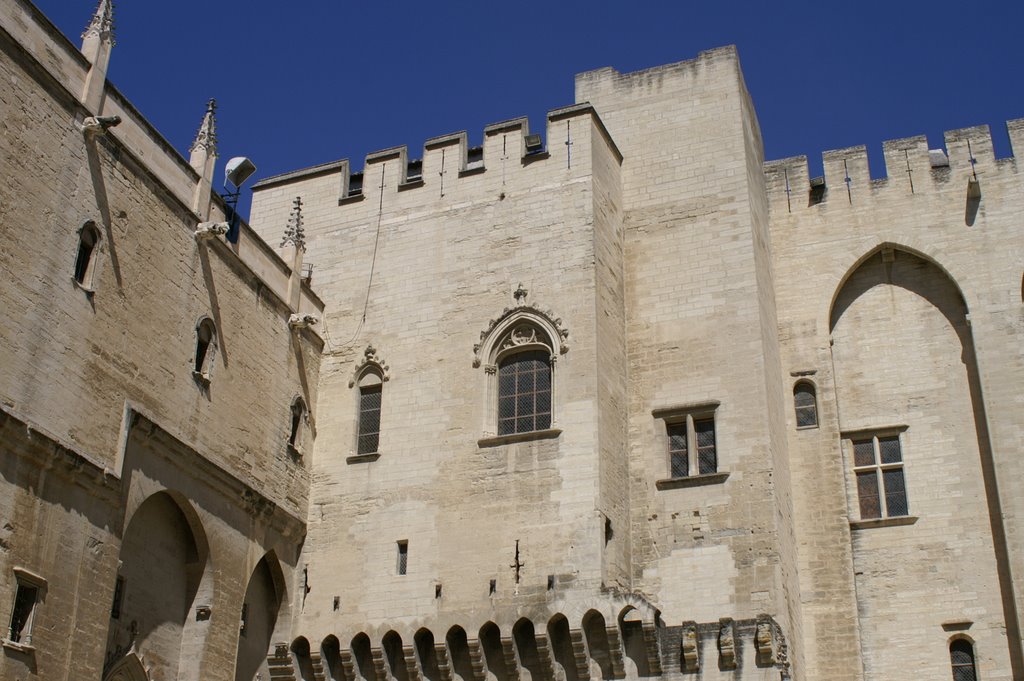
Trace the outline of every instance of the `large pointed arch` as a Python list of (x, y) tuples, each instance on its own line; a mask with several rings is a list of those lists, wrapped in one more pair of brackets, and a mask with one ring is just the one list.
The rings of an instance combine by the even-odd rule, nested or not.
[[(856, 530), (920, 522), (921, 555), (955, 544), (960, 559), (938, 567), (904, 560), (899, 574), (907, 583), (889, 585), (896, 596), (874, 601), (871, 589), (858, 590), (859, 608), (877, 621), (865, 628), (879, 633), (864, 640), (865, 651), (879, 654), (880, 669), (894, 671), (907, 662), (895, 655), (908, 622), (910, 603), (899, 597), (913, 586), (964, 581), (966, 573), (982, 572), (1001, 587), (981, 607), (1003, 614), (1012, 661), (1021, 659), (1019, 628), (1002, 511), (966, 295), (947, 268), (919, 250), (885, 242), (870, 249), (845, 273), (832, 297), (828, 313), (834, 389), (842, 441), (844, 476), (852, 528)], [(865, 541), (854, 544), (854, 564), (867, 584), (876, 573), (887, 579), (894, 556), (883, 545)], [(931, 522), (945, 514), (952, 514), (958, 522), (935, 534)], [(958, 501), (971, 493), (984, 495), (986, 506)]]

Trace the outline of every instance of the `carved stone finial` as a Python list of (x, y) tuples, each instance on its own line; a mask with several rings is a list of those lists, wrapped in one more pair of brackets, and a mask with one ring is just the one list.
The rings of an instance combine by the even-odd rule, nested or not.
[(719, 621), (719, 633), (718, 642), (720, 661), (720, 665), (722, 669), (735, 669), (737, 664), (735, 640), (734, 623), (731, 618), (721, 618)]
[(389, 367), (385, 361), (377, 354), (377, 349), (370, 343), (364, 351), (364, 358), (357, 365), (349, 382), (349, 388), (354, 387), (358, 382), (367, 368), (372, 366), (379, 375), (382, 382), (389, 381)]
[(92, 18), (82, 35), (83, 40), (93, 36), (109, 42), (112, 47), (115, 43), (114, 38), (113, 5), (113, 0), (99, 0), (96, 9)]
[(697, 625), (695, 622), (685, 622), (683, 626), (681, 646), (682, 665), (684, 670), (690, 672), (696, 671), (700, 668), (699, 653), (699, 641)]
[(190, 148), (190, 152), (194, 152), (201, 149), (212, 155), (216, 155), (217, 151), (216, 120), (215, 122), (216, 100), (211, 98), (207, 104), (207, 108), (193, 144)]
[(523, 305), (528, 294), (528, 290), (524, 288), (523, 284), (520, 282), (517, 288), (514, 292), (513, 295), (518, 304)]
[(305, 250), (305, 240), (302, 213), (302, 198), (297, 196), (294, 200), (291, 214), (280, 246), (283, 247), (290, 243), (299, 249)]

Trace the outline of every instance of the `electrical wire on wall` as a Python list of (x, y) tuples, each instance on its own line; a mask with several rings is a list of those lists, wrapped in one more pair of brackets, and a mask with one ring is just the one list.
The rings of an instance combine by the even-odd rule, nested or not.
[[(372, 282), (375, 271), (375, 265), (378, 251), (381, 228), (382, 216), (383, 199), (385, 183), (385, 175), (386, 163), (383, 163), (381, 169), (380, 193), (377, 220), (373, 250), (371, 260), (371, 265), (367, 283), (366, 291), (362, 313), (358, 324), (351, 338), (340, 347), (346, 347), (352, 344), (356, 339), (361, 331), (366, 318)], [(327, 343), (328, 350), (333, 352), (333, 348)], [(328, 335), (325, 324), (325, 342)]]

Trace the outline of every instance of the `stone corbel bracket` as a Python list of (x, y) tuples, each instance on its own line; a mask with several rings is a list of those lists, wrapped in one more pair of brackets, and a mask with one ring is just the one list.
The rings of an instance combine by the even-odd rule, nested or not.
[(776, 661), (775, 646), (775, 624), (769, 615), (762, 615), (757, 618), (755, 638), (755, 645), (757, 653), (757, 664), (763, 666), (773, 665)]
[(683, 671), (688, 672), (695, 672), (700, 669), (699, 648), (700, 647), (698, 629), (697, 623), (692, 621), (683, 623), (681, 642), (681, 664)]
[(198, 242), (205, 241), (216, 237), (225, 235), (229, 231), (230, 225), (226, 222), (200, 222), (197, 227), (194, 233), (194, 239)]
[(374, 367), (379, 374), (382, 382), (388, 381), (390, 377), (389, 372), (389, 367), (379, 355), (371, 343), (365, 349), (363, 358), (356, 367), (349, 382), (349, 388), (354, 387), (368, 367)]
[(720, 665), (721, 669), (736, 669), (737, 665), (734, 621), (730, 618), (721, 618), (719, 621), (719, 631), (718, 642)]
[(313, 325), (319, 323), (319, 318), (312, 314), (306, 313), (305, 314), (300, 313), (290, 315), (288, 322), (288, 326), (290, 330), (295, 331), (308, 328)]

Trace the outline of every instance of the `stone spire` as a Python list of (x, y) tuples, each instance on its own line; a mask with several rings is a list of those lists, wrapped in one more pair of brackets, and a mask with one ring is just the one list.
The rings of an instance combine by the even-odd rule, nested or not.
[(211, 98), (208, 102), (206, 112), (203, 119), (190, 150), (193, 155), (200, 150), (205, 151), (208, 155), (217, 156), (217, 143), (215, 114), (216, 110), (216, 100)]
[(106, 74), (109, 66), (111, 50), (114, 44), (113, 31), (113, 0), (100, 0), (90, 23), (83, 34), (81, 52), (90, 65), (80, 98), (81, 103), (95, 116), (101, 115), (105, 97)]
[(199, 180), (196, 185), (193, 202), (193, 211), (204, 221), (209, 215), (209, 210), (212, 187), (213, 175), (217, 159), (216, 130), (215, 114), (216, 110), (216, 102), (213, 98), (207, 102), (207, 108), (195, 139), (190, 149), (190, 164), (199, 176)]
[(113, 9), (113, 0), (99, 0), (97, 7), (91, 20), (82, 35), (83, 43), (83, 52), (85, 52), (85, 44), (91, 39), (106, 42), (111, 46), (115, 45), (114, 34)]
[(301, 197), (296, 197), (293, 202), (293, 207), (281, 244), (282, 248), (290, 243), (297, 249), (305, 250), (305, 240), (302, 215), (302, 202)]

